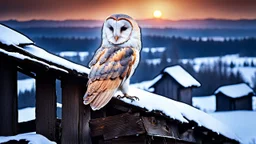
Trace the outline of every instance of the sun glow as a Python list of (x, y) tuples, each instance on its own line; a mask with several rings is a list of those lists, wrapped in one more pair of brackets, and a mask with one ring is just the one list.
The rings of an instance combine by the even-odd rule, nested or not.
[(155, 10), (153, 13), (153, 16), (156, 18), (161, 18), (162, 14), (163, 13), (159, 10)]

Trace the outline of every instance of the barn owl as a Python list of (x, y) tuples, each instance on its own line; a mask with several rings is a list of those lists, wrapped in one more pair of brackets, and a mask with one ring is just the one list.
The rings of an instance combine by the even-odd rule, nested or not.
[(141, 46), (141, 36), (140, 29), (136, 21), (129, 16), (124, 14), (115, 14), (108, 17), (105, 21), (103, 25), (102, 32), (102, 43), (100, 47), (96, 52), (89, 64), (89, 66), (91, 69), (89, 76), (88, 87), (83, 99), (85, 106), (89, 104), (93, 110), (98, 110), (105, 106), (111, 99), (117, 90), (120, 90), (124, 95), (118, 97), (122, 98), (125, 97), (133, 100), (138, 98), (134, 96), (130, 96), (128, 93), (130, 79), (138, 65), (140, 56)]

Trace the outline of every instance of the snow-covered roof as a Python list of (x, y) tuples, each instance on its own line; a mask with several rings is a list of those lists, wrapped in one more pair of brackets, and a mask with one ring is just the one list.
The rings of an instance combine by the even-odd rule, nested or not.
[(237, 98), (241, 97), (246, 96), (251, 93), (254, 93), (252, 89), (246, 84), (244, 83), (239, 83), (241, 84), (237, 84), (231, 85), (223, 86), (219, 88), (215, 91), (215, 94), (220, 93), (220, 92), (227, 96), (231, 97), (232, 98)]
[(256, 140), (256, 130), (255, 132), (256, 126), (255, 122), (256, 116), (256, 112), (254, 111), (231, 111), (227, 112), (220, 112), (210, 113), (210, 115), (211, 115), (223, 123), (232, 128), (236, 134), (240, 137), (241, 141), (242, 144), (254, 144)]
[(1, 24), (0, 25), (0, 41), (2, 44), (11, 45), (29, 44), (32, 44), (33, 43), (30, 39), (23, 35), (5, 26)]
[(167, 73), (172, 77), (181, 85), (184, 87), (190, 87), (194, 86), (199, 87), (202, 85), (186, 71), (180, 66), (178, 65), (174, 66), (173, 66), (165, 68), (163, 72)]
[[(211, 131), (216, 132), (214, 133), (220, 134), (228, 138), (239, 141), (239, 137), (231, 130), (225, 125), (218, 120), (209, 115), (202, 111), (183, 103), (175, 101), (159, 95), (151, 93), (132, 87), (130, 87), (129, 94), (132, 95), (139, 97), (139, 101), (134, 101), (132, 102), (128, 99), (120, 99), (124, 102), (141, 108), (145, 109), (150, 112), (159, 111), (160, 111), (165, 115), (175, 120), (177, 120), (183, 123), (188, 123), (191, 121), (193, 121), (198, 124), (199, 127), (204, 127)], [(119, 91), (114, 95), (116, 96), (122, 93)]]
[[(27, 62), (27, 61), (39, 64), (51, 69), (64, 73), (70, 73), (74, 74), (78, 76), (87, 76), (90, 70), (87, 68), (83, 66), (76, 64), (65, 59), (50, 53), (35, 45), (34, 44), (33, 42), (23, 35), (9, 28), (2, 25), (0, 25), (0, 44), (1, 43), (5, 45), (0, 46), (0, 53), (7, 55), (15, 59), (20, 61)], [(12, 47), (9, 51), (9, 45), (12, 45)]]
[(36, 132), (30, 132), (32, 133), (17, 134), (19, 135), (11, 136), (0, 136), (0, 143), (5, 143), (12, 140), (20, 141), (21, 140), (25, 140), (29, 142), (29, 144), (56, 144), (56, 143), (49, 140), (43, 136), (39, 134), (34, 133)]

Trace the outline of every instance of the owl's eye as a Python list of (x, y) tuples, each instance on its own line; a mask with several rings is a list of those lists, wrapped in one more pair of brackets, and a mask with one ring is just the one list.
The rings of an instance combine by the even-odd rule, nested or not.
[(112, 26), (109, 26), (109, 28), (113, 33), (113, 29), (114, 30)]
[(127, 27), (123, 26), (121, 28), (121, 32), (127, 30)]

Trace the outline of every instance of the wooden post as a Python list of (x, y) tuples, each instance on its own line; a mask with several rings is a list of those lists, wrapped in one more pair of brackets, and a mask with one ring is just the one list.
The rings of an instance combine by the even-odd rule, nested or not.
[(56, 79), (52, 76), (49, 74), (46, 73), (42, 74), (37, 74), (36, 79), (36, 133), (44, 135), (46, 137), (51, 140), (55, 141), (56, 139), (56, 88), (55, 81)]
[(17, 69), (15, 65), (13, 62), (8, 60), (7, 58), (0, 55), (0, 103), (0, 136), (5, 136), (18, 134), (17, 133), (18, 116), (17, 103)]
[(62, 139), (61, 143), (64, 144), (91, 144), (90, 131), (89, 127), (90, 113), (90, 107), (88, 106), (83, 105), (83, 95), (85, 94), (86, 88), (86, 81), (80, 82), (79, 81), (81, 80), (73, 79), (66, 79), (62, 80)]

